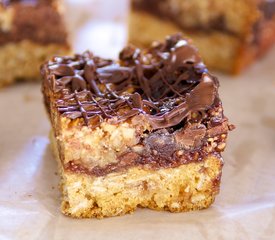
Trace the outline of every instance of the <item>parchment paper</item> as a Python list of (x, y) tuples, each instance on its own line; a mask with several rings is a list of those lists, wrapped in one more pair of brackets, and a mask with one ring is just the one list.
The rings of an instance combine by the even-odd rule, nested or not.
[[(50, 127), (42, 102), (39, 84), (19, 84), (0, 90), (0, 239), (121, 239), (269, 239), (275, 239), (275, 79), (275, 48), (263, 60), (255, 64), (240, 76), (232, 77), (219, 74), (221, 83), (220, 94), (223, 101), (226, 114), (238, 128), (230, 134), (228, 147), (224, 155), (225, 163), (220, 194), (211, 208), (202, 211), (176, 214), (140, 209), (132, 215), (98, 220), (91, 219), (85, 220), (71, 219), (62, 215), (59, 210), (59, 199), (57, 167), (49, 146), (48, 134)], [(114, 16), (119, 18), (113, 21), (96, 16), (98, 20), (91, 22), (89, 18), (89, 8), (92, 13), (98, 13), (97, 9), (101, 9), (102, 5), (97, 2), (93, 4), (83, 1), (76, 1), (70, 0), (67, 13), (71, 28), (78, 26), (77, 34), (72, 37), (77, 50), (81, 51), (89, 48), (105, 56), (115, 57), (119, 48), (124, 44), (126, 33), (123, 21), (124, 17), (125, 1), (107, 1)], [(85, 14), (77, 14), (75, 9), (85, 9)]]

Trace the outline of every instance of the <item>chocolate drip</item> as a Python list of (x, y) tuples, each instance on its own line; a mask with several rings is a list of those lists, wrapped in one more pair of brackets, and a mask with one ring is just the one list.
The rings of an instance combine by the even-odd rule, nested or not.
[(165, 42), (156, 44), (149, 49), (141, 50), (132, 46), (126, 47), (120, 54), (119, 62), (98, 58), (88, 51), (82, 55), (77, 55), (73, 58), (55, 58), (42, 68), (42, 74), (50, 75), (49, 79), (54, 78), (53, 82), (48, 82), (59, 97), (56, 104), (60, 113), (69, 118), (73, 119), (82, 117), (87, 125), (94, 127), (98, 126), (104, 119), (110, 119), (109, 121), (114, 124), (128, 119), (141, 113), (147, 118), (153, 129), (160, 129), (174, 126), (180, 123), (193, 112), (209, 110), (217, 97), (218, 82), (215, 77), (211, 76), (202, 62), (195, 48), (178, 34), (167, 38)]

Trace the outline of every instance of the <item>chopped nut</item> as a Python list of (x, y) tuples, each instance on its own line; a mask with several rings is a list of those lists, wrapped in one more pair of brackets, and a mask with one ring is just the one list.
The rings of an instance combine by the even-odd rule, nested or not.
[(188, 193), (190, 190), (190, 186), (189, 185), (185, 188), (184, 192)]
[(225, 149), (226, 145), (225, 143), (222, 143), (217, 146), (218, 150), (222, 151), (223, 150)]
[(209, 142), (213, 142), (215, 140), (213, 138), (209, 138), (208, 141)]
[(185, 153), (181, 150), (180, 150), (176, 152), (176, 154), (178, 157), (183, 155)]
[(176, 209), (180, 208), (180, 204), (177, 202), (173, 202), (171, 205), (172, 208)]
[(203, 174), (202, 174), (197, 185), (196, 189), (198, 190), (202, 190), (203, 186), (204, 188), (205, 179), (206, 181), (206, 176)]
[(222, 134), (221, 137), (222, 138), (224, 139), (228, 136), (226, 134)]
[(216, 142), (212, 142), (211, 145), (212, 149), (213, 148), (217, 147), (218, 144)]
[(132, 146), (132, 150), (137, 153), (142, 153), (143, 149), (144, 149), (143, 145), (137, 145), (133, 147)]
[(210, 146), (207, 147), (207, 152), (212, 152), (213, 150), (214, 149)]
[(205, 195), (204, 195), (200, 193), (197, 194), (193, 196), (192, 195), (191, 202), (194, 204), (205, 199)]
[(157, 155), (159, 153), (155, 150), (151, 151), (153, 152), (153, 155)]

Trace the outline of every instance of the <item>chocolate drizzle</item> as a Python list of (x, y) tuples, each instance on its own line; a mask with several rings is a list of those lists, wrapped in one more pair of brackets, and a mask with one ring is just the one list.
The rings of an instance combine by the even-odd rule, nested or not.
[(183, 121), (190, 113), (208, 110), (213, 104), (217, 96), (218, 81), (207, 70), (198, 54), (196, 49), (178, 34), (168, 37), (164, 43), (157, 43), (149, 49), (143, 50), (130, 46), (123, 49), (118, 62), (97, 57), (89, 52), (73, 57), (55, 58), (43, 66), (42, 73), (48, 80), (48, 84), (57, 97), (56, 104), (58, 110), (62, 115), (72, 119), (83, 118), (86, 125), (97, 127), (105, 119), (114, 124), (128, 119), (142, 113), (148, 120), (153, 130), (175, 126)]

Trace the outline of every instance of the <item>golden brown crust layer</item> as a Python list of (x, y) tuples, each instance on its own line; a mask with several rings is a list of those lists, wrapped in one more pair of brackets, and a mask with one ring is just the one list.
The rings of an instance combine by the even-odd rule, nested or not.
[(94, 217), (99, 218), (123, 215), (135, 211), (137, 207), (143, 207), (158, 210), (164, 210), (172, 212), (182, 212), (207, 208), (214, 202), (215, 198), (219, 191), (222, 165), (222, 160), (211, 155), (199, 163), (193, 163), (175, 168), (162, 169), (155, 171), (143, 169), (135, 167), (121, 173), (114, 173), (101, 177), (94, 177), (83, 174), (72, 173), (64, 170), (58, 156), (59, 156), (54, 137), (51, 138), (53, 148), (60, 167), (61, 180), (62, 200), (61, 210), (66, 215), (77, 218), (89, 218)]

